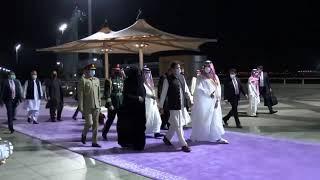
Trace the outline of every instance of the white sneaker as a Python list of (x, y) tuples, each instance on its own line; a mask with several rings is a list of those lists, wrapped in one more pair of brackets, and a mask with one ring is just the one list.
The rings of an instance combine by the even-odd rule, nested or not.
[(225, 139), (222, 138), (218, 140), (217, 139), (216, 143), (221, 144), (229, 144), (229, 142)]

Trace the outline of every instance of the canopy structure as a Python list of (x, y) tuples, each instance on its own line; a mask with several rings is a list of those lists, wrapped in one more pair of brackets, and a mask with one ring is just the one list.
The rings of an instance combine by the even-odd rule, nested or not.
[(218, 42), (214, 39), (196, 38), (177, 35), (168, 33), (160, 30), (150, 25), (143, 19), (138, 19), (135, 23), (128, 27), (122, 30), (118, 31), (112, 31), (109, 29), (103, 29), (96, 33), (86, 38), (80, 40), (49, 48), (41, 49), (39, 51), (67, 52), (90, 53), (105, 53), (105, 57), (106, 59), (105, 63), (106, 77), (108, 77), (108, 53), (139, 53), (139, 63), (141, 70), (143, 67), (143, 54), (150, 54), (163, 51), (182, 50), (195, 51), (199, 51), (199, 46), (205, 43), (210, 42)]
[(69, 52), (78, 53), (90, 53), (101, 54), (105, 54), (105, 77), (108, 78), (109, 76), (109, 53), (116, 53), (120, 54), (127, 53), (135, 53), (137, 52), (129, 51), (120, 47), (119, 48), (115, 47), (111, 49), (112, 43), (108, 43), (104, 41), (106, 38), (106, 34), (114, 32), (112, 31), (111, 31), (109, 27), (105, 27), (100, 30), (100, 31), (85, 38), (60, 45), (52, 47), (40, 49), (36, 50), (40, 52), (47, 51), (49, 51), (59, 53), (65, 53)]

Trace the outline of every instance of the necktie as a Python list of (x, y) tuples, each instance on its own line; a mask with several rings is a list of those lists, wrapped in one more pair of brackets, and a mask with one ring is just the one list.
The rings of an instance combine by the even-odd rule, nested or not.
[(263, 77), (263, 72), (260, 76), (260, 87), (263, 87), (264, 86)]
[(10, 82), (10, 86), (12, 99), (16, 98), (15, 97), (15, 85), (13, 81), (13, 80), (8, 81)]
[(235, 94), (238, 95), (239, 93), (238, 83), (237, 82), (235, 78), (233, 79), (232, 79), (235, 90)]

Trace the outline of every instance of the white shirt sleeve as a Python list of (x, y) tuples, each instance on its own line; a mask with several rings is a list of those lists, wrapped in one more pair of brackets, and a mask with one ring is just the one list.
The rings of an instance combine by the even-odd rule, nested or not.
[(23, 98), (26, 98), (27, 89), (28, 85), (28, 80), (27, 80), (24, 85), (23, 96)]
[(185, 91), (187, 96), (188, 96), (191, 101), (192, 105), (193, 103), (193, 97), (190, 92), (185, 79), (184, 80), (185, 86), (185, 90), (183, 91)]
[(159, 107), (162, 108), (163, 108), (164, 102), (166, 98), (168, 89), (169, 87), (168, 81), (169, 80), (165, 79), (164, 80), (161, 93)]

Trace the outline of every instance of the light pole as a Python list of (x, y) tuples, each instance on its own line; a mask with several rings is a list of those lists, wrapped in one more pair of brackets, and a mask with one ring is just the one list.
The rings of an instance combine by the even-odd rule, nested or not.
[(92, 33), (92, 0), (88, 0), (88, 34), (91, 35)]
[(17, 44), (15, 47), (16, 57), (16, 62), (18, 65), (18, 53), (21, 47), (21, 44)]

